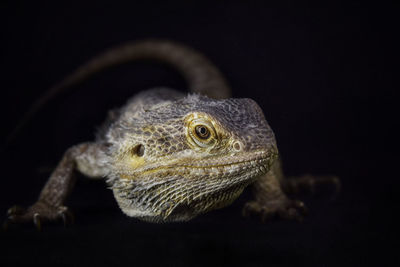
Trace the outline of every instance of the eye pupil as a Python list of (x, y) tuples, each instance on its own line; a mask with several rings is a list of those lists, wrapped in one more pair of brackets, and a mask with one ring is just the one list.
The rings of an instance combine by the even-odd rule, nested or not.
[(202, 125), (198, 125), (200, 126), (196, 126), (195, 131), (196, 129), (196, 133), (200, 138), (204, 139), (208, 138), (210, 134), (208, 128)]

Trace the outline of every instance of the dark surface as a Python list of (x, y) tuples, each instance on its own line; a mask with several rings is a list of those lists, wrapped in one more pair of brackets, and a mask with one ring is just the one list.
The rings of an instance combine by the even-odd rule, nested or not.
[[(290, 175), (308, 174), (335, 174), (341, 177), (343, 184), (342, 194), (334, 202), (327, 196), (305, 198), (311, 212), (303, 223), (275, 222), (264, 224), (254, 219), (241, 218), (241, 206), (251, 197), (247, 192), (230, 207), (204, 215), (188, 223), (176, 224), (150, 224), (126, 217), (119, 210), (111, 193), (102, 182), (90, 181), (79, 176), (76, 188), (67, 204), (75, 211), (76, 224), (66, 229), (59, 225), (49, 225), (39, 234), (31, 225), (0, 231), (1, 266), (30, 265), (184, 266), (375, 266), (385, 263), (399, 264), (397, 253), (393, 253), (391, 242), (397, 240), (393, 218), (397, 210), (398, 174), (390, 171), (399, 158), (394, 152), (394, 143), (390, 138), (398, 121), (395, 114), (393, 77), (395, 23), (398, 10), (356, 7), (345, 9), (271, 9), (259, 4), (230, 4), (201, 2), (188, 4), (137, 5), (123, 6), (115, 4), (59, 4), (52, 5), (26, 4), (0, 4), (1, 39), (0, 60), (2, 98), (2, 140), (33, 101), (44, 91), (82, 63), (105, 49), (123, 42), (150, 37), (161, 37), (183, 42), (205, 53), (223, 72), (232, 86), (235, 97), (248, 97), (256, 100), (265, 111), (266, 117), (276, 134), (286, 172)], [(7, 150), (2, 150), (2, 176), (0, 188), (0, 212), (4, 214), (8, 207), (14, 204), (28, 205), (34, 201), (50, 173), (45, 170), (54, 166), (69, 146), (93, 138), (94, 129), (100, 124), (108, 109), (122, 105), (134, 92), (154, 86), (166, 85), (184, 90), (184, 83), (174, 71), (152, 64), (140, 64), (120, 67), (99, 75), (50, 103), (41, 111)]]

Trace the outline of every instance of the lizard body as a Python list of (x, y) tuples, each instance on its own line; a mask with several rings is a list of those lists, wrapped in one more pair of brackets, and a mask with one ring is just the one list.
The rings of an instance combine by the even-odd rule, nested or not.
[(99, 132), (95, 141), (76, 145), (68, 149), (45, 185), (36, 203), (26, 209), (15, 206), (8, 211), (8, 221), (14, 223), (33, 221), (38, 226), (45, 221), (51, 221), (61, 218), (66, 220), (71, 213), (63, 204), (74, 184), (73, 171), (77, 170), (91, 178), (105, 178), (123, 212), (129, 216), (153, 222), (185, 221), (205, 212), (226, 206), (233, 202), (249, 184), (254, 184), (254, 200), (246, 204), (244, 214), (259, 214), (264, 219), (275, 215), (285, 218), (301, 218), (305, 208), (303, 202), (290, 200), (284, 192), (285, 182), (278, 158), (278, 150), (273, 132), (268, 124), (260, 107), (253, 100), (229, 98), (230, 90), (216, 67), (198, 52), (176, 43), (155, 40), (129, 44), (112, 50), (89, 62), (52, 89), (34, 105), (26, 119), (37, 110), (40, 105), (61, 91), (102, 69), (125, 62), (149, 58), (169, 63), (181, 72), (186, 79), (193, 94), (188, 95), (166, 88), (157, 88), (142, 92), (130, 99), (124, 107), (111, 113)]

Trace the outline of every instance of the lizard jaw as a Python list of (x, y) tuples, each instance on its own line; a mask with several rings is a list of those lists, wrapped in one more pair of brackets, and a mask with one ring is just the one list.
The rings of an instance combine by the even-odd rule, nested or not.
[(268, 171), (277, 154), (259, 152), (244, 157), (220, 159), (217, 165), (205, 160), (191, 164), (182, 164), (175, 166), (160, 166), (156, 168), (149, 168), (141, 172), (142, 178), (129, 179), (123, 178), (116, 180), (112, 187), (115, 196), (121, 208), (127, 215), (140, 218), (144, 220), (157, 222), (164, 221), (185, 221), (210, 210), (220, 208), (230, 204), (239, 196), (245, 187), (259, 176)]

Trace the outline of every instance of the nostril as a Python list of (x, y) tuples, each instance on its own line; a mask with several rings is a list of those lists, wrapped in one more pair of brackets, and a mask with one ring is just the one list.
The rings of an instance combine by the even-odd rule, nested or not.
[(241, 143), (237, 141), (233, 144), (234, 151), (235, 149), (237, 152), (241, 151), (242, 147)]
[(140, 144), (136, 146), (132, 149), (132, 152), (133, 154), (138, 156), (141, 157), (145, 154), (144, 153), (145, 149), (143, 145)]

